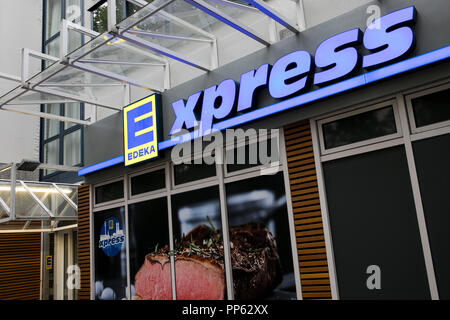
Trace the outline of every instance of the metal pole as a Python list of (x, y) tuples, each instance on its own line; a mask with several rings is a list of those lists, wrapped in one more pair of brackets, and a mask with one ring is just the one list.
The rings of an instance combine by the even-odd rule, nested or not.
[(11, 182), (10, 195), (10, 219), (13, 220), (15, 219), (15, 213), (16, 205), (15, 207), (16, 193), (16, 165), (14, 162), (11, 167), (10, 178)]

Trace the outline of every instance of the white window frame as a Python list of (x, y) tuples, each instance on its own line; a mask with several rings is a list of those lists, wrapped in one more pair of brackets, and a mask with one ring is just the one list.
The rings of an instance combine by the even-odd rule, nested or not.
[(410, 125), (411, 133), (414, 134), (420, 133), (437, 129), (450, 126), (450, 120), (448, 120), (431, 124), (420, 127), (417, 127), (415, 119), (413, 107), (412, 102), (413, 99), (425, 96), (442, 91), (450, 89), (450, 83), (446, 83), (446, 84), (418, 91), (414, 93), (405, 96), (406, 106), (409, 121)]
[[(397, 99), (393, 98), (386, 101), (370, 105), (366, 107), (356, 109), (335, 115), (325, 117), (317, 120), (317, 124), (320, 144), (320, 151), (322, 156), (328, 155), (348, 150), (376, 144), (382, 142), (401, 138), (403, 135), (398, 108), (398, 104)], [(331, 122), (349, 117), (371, 111), (384, 108), (390, 106), (393, 108), (395, 123), (397, 131), (396, 133), (361, 141), (329, 149), (325, 149), (323, 130), (323, 125)]]

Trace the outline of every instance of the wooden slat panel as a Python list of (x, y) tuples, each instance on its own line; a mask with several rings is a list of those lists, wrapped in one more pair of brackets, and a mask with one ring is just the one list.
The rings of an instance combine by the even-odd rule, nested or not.
[(300, 267), (302, 294), (304, 299), (331, 299), (331, 292), (327, 261), (323, 227), (317, 183), (317, 179), (309, 121), (304, 121), (287, 126), (284, 129), (286, 150), (288, 163), (289, 180), (294, 218), (298, 256)]
[(41, 243), (41, 233), (24, 233), (20, 234), (14, 233), (4, 233), (0, 235), (0, 300), (38, 300), (40, 297), (40, 275), (41, 251), (40, 247)]
[(78, 293), (79, 300), (90, 300), (90, 267), (91, 263), (90, 258), (90, 217), (89, 213), (90, 207), (89, 208), (90, 198), (90, 185), (83, 185), (78, 188), (78, 239), (77, 243), (78, 265), (80, 269), (80, 280), (81, 287)]

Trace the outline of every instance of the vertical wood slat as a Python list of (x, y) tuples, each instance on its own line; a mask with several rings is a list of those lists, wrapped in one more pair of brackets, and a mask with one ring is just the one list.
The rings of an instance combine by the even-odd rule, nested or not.
[(40, 248), (41, 244), (41, 234), (38, 232), (30, 233), (6, 233), (0, 234), (0, 300), (40, 300), (40, 278), (41, 252)]
[(78, 188), (78, 242), (77, 254), (78, 256), (78, 265), (80, 268), (80, 282), (81, 286), (78, 295), (79, 300), (90, 300), (90, 268), (91, 264), (90, 257), (90, 207), (90, 185), (83, 185)]
[(286, 149), (293, 211), (296, 236), (297, 249), (300, 269), (302, 293), (303, 299), (307, 300), (324, 299), (332, 299), (329, 274), (321, 212), (316, 171), (312, 146), (312, 142), (310, 125), (308, 120), (306, 120), (284, 127)]

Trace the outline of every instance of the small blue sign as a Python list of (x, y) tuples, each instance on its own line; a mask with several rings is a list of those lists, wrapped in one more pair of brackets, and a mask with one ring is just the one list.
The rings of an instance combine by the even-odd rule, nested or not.
[(120, 222), (116, 218), (112, 217), (105, 220), (102, 226), (100, 233), (100, 238), (98, 247), (102, 249), (107, 256), (112, 257), (116, 255), (120, 252), (122, 245), (125, 241), (125, 235), (122, 227)]

